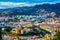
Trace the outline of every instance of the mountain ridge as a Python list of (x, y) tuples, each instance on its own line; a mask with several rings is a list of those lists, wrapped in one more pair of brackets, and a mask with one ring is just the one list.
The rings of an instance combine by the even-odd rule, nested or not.
[[(9, 16), (22, 15), (43, 15), (48, 13), (55, 12), (57, 16), (60, 16), (60, 3), (56, 3), (58, 4), (48, 4), (38, 5), (27, 7), (18, 7), (5, 9), (0, 9), (0, 13), (1, 15), (0, 16)], [(41, 11), (42, 11), (42, 12), (41, 13)]]

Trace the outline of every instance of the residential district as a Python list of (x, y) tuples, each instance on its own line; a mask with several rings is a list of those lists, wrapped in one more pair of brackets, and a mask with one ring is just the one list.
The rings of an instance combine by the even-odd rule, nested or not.
[(56, 32), (60, 30), (60, 18), (58, 17), (51, 17), (47, 18), (39, 16), (30, 16), (32, 15), (28, 16), (22, 15), (19, 15), (11, 17), (7, 16), (9, 17), (6, 16), (0, 17), (0, 26), (2, 29), (1, 28), (2, 33), (1, 31), (2, 35), (1, 38), (2, 36), (2, 40), (53, 40), (54, 39), (56, 34), (58, 33)]

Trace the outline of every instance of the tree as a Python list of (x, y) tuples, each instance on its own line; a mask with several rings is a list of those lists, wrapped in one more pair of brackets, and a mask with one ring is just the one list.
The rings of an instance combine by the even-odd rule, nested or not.
[(6, 29), (2, 30), (2, 33), (8, 34), (12, 33), (10, 32), (12, 29), (12, 28), (8, 26), (4, 27), (2, 27)]
[(3, 28), (0, 28), (0, 40), (4, 40), (2, 38), (2, 33), (1, 29)]
[(60, 40), (60, 31), (58, 31), (54, 39), (52, 40)]

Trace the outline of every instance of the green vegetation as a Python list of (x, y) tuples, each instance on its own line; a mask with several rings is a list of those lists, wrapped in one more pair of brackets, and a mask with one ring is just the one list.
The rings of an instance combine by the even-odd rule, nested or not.
[[(30, 32), (24, 30), (24, 33), (23, 34), (19, 33), (18, 32), (18, 36), (29, 36), (30, 35), (31, 36), (36, 35), (40, 37), (42, 36), (43, 38), (45, 34), (50, 34), (50, 32), (46, 30), (36, 27), (34, 27), (30, 29), (34, 30)], [(2, 33), (5, 34), (9, 34), (7, 35), (11, 34), (12, 27), (7, 26), (2, 28), (4, 28), (4, 30), (2, 30)], [(23, 26), (22, 29), (24, 29)]]
[(60, 40), (60, 31), (58, 31), (57, 34), (56, 34), (54, 39), (52, 40)]
[(1, 38), (2, 34), (1, 27), (0, 28), (0, 40), (2, 40), (2, 36)]
[(2, 29), (2, 33), (5, 34), (11, 34), (11, 32), (10, 32), (12, 28), (8, 26), (6, 26), (1, 29), (5, 28), (4, 29), (3, 31)]
[(37, 28), (39, 29), (34, 29), (35, 32), (37, 36), (41, 35), (44, 36), (46, 34), (50, 34), (50, 32), (41, 28)]

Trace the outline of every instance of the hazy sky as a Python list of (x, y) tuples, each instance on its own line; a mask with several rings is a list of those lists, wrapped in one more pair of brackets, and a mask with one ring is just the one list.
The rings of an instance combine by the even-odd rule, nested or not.
[(53, 4), (52, 3), (60, 2), (60, 0), (0, 0), (0, 9), (8, 8), (17, 7), (29, 6), (33, 6), (37, 4), (49, 3)]

